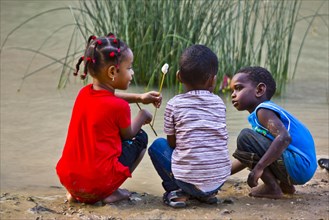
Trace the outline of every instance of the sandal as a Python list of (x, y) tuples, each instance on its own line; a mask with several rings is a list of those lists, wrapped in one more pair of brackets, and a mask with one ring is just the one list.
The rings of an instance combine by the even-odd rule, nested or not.
[(199, 202), (209, 204), (217, 204), (218, 202), (218, 198), (217, 200), (216, 194), (214, 194), (204, 197), (198, 197), (196, 198)]
[(181, 208), (186, 207), (186, 202), (181, 200), (182, 199), (186, 199), (186, 194), (181, 190), (174, 190), (176, 191), (166, 192), (164, 193), (163, 197), (163, 201), (165, 204), (174, 208)]
[(322, 158), (318, 160), (318, 163), (321, 168), (325, 168), (328, 172), (329, 170), (329, 159), (326, 159)]

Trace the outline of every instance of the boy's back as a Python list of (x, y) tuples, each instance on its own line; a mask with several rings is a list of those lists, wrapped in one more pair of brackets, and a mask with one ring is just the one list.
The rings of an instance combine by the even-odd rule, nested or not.
[(206, 90), (193, 90), (186, 93), (178, 95), (171, 99), (167, 104), (165, 115), (164, 131), (168, 135), (176, 134), (176, 146), (173, 152), (172, 159), (172, 170), (175, 178), (198, 186), (201, 190), (206, 191), (213, 190), (224, 182), (230, 174), (231, 165), (227, 146), (228, 142), (228, 134), (226, 126), (226, 108), (221, 98)]
[(184, 50), (180, 58), (179, 65), (179, 69), (176, 74), (177, 79), (182, 85), (184, 89), (184, 93), (176, 96), (167, 103), (164, 118), (165, 119), (164, 130), (167, 136), (167, 139), (160, 138), (154, 141), (148, 151), (153, 164), (163, 181), (162, 184), (166, 192), (164, 194), (163, 199), (166, 204), (173, 207), (185, 207), (188, 197), (190, 196), (210, 205), (218, 202), (216, 195), (227, 178), (230, 174), (231, 163), (229, 157), (227, 144), (228, 142), (228, 133), (226, 127), (226, 108), (223, 102), (218, 96), (213, 94), (214, 89), (216, 86), (218, 67), (218, 59), (215, 53), (207, 47), (203, 45), (194, 45)]

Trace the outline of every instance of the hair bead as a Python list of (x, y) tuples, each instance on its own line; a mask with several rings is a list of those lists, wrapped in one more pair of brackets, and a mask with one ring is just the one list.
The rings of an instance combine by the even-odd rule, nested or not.
[(115, 38), (115, 35), (111, 33), (109, 33), (108, 36), (110, 38)]
[(85, 65), (83, 74), (80, 75), (80, 76), (82, 80), (86, 79), (88, 67), (89, 64), (91, 59), (90, 57), (87, 57), (87, 60)]
[[(84, 80), (88, 77), (87, 75), (91, 73), (92, 77), (96, 76), (100, 70), (100, 68), (108, 62), (116, 68), (119, 69), (120, 64), (123, 51), (124, 51), (128, 48), (126, 44), (120, 41), (120, 39), (116, 37), (113, 33), (110, 33), (105, 36), (99, 37), (99, 38), (91, 34), (88, 39), (84, 56), (80, 57), (76, 65), (76, 71), (72, 73), (76, 76), (78, 75)], [(82, 62), (84, 62), (84, 71), (79, 74), (79, 69)]]
[(86, 79), (86, 75), (88, 74), (85, 73), (80, 76), (82, 80), (85, 80)]
[(88, 41), (88, 46), (89, 44), (91, 41), (91, 40), (95, 40), (97, 37), (93, 35), (91, 35), (88, 39), (87, 43)]

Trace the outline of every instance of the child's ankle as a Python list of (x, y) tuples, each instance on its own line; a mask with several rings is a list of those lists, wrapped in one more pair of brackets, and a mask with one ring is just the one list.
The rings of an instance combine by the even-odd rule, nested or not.
[(283, 193), (288, 194), (294, 194), (296, 190), (294, 186), (295, 185), (289, 185), (281, 182), (280, 185), (280, 187)]
[(77, 200), (73, 197), (72, 196), (68, 191), (66, 194), (67, 200), (70, 204), (71, 203), (77, 202)]

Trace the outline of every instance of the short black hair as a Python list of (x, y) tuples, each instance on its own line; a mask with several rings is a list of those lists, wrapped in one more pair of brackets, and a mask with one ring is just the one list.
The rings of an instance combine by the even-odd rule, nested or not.
[(180, 58), (179, 66), (180, 76), (183, 83), (189, 84), (193, 86), (203, 84), (212, 76), (216, 75), (218, 70), (218, 59), (215, 53), (207, 47), (203, 45), (193, 45), (185, 49)]
[(262, 67), (256, 66), (253, 66), (249, 67), (243, 67), (235, 74), (242, 73), (248, 74), (248, 79), (252, 81), (256, 87), (259, 83), (264, 83), (266, 86), (266, 97), (270, 100), (275, 93), (276, 91), (276, 83), (270, 72), (266, 69)]

